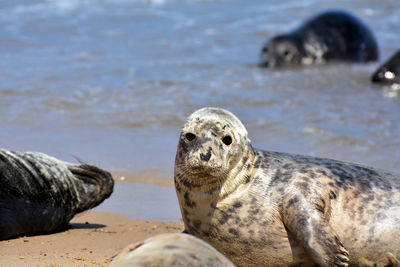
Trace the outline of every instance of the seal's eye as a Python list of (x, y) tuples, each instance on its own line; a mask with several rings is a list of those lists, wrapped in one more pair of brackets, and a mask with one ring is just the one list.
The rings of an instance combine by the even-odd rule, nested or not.
[(288, 50), (284, 50), (283, 53), (284, 56), (287, 57), (290, 55), (290, 51)]
[(232, 139), (229, 135), (227, 136), (226, 136), (222, 138), (222, 142), (226, 145), (230, 145), (232, 143)]
[(196, 137), (197, 136), (192, 133), (186, 133), (185, 138), (189, 141), (191, 141), (195, 139)]
[(262, 50), (263, 53), (268, 53), (268, 47), (264, 47)]

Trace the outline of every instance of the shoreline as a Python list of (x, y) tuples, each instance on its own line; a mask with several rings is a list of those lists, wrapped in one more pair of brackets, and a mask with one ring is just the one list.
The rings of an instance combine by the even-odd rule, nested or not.
[(134, 183), (147, 184), (162, 187), (174, 187), (174, 183), (173, 174), (169, 175), (157, 169), (150, 170), (133, 172), (128, 172), (110, 171), (114, 179), (115, 183)]

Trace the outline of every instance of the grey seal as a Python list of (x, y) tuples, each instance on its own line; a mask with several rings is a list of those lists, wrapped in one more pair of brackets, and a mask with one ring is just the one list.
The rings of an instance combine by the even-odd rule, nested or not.
[(247, 131), (239, 119), (229, 111), (217, 108), (203, 108), (190, 115), (183, 127), (179, 139), (176, 156), (174, 176), (176, 191), (186, 231), (208, 242), (239, 266), (286, 266), (290, 264), (305, 266), (346, 266), (359, 263), (361, 259), (379, 263), (386, 260), (386, 253), (400, 254), (400, 176), (383, 170), (352, 163), (329, 159), (277, 152), (260, 150), (252, 147)]
[(377, 69), (374, 73), (371, 78), (372, 82), (386, 84), (390, 85), (393, 84), (400, 84), (400, 50), (399, 50), (394, 54)]
[(147, 239), (128, 246), (112, 261), (110, 267), (124, 267), (133, 266), (137, 267), (141, 266), (146, 267), (158, 266), (169, 267), (175, 266), (200, 267), (234, 267), (235, 265), (210, 245), (200, 239), (190, 235), (181, 233), (168, 233), (154, 236)]
[(74, 164), (65, 162), (39, 152), (17, 152), (0, 149), (0, 240), (7, 239), (23, 235), (52, 232), (66, 228), (69, 222), (74, 215), (94, 207), (110, 196), (113, 191), (114, 182), (110, 173), (95, 166), (86, 164)]
[(299, 27), (288, 33), (278, 35), (270, 39), (263, 47), (261, 51), (260, 64), (261, 67), (279, 67), (318, 64), (334, 61), (353, 62), (365, 62), (376, 61), (378, 58), (378, 46), (375, 38), (372, 32), (363, 22), (353, 15), (345, 11), (339, 10), (325, 11), (308, 20)]

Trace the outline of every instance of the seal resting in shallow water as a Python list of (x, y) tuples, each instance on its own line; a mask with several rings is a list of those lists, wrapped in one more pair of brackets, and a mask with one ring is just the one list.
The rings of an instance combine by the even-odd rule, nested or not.
[(158, 266), (168, 267), (179, 266), (208, 267), (234, 267), (233, 263), (230, 261), (213, 247), (202, 240), (190, 235), (181, 233), (168, 233), (154, 236), (147, 239), (128, 246), (114, 259), (110, 266), (110, 267), (141, 266), (145, 267)]
[(363, 62), (376, 61), (378, 58), (378, 45), (371, 31), (364, 23), (354, 16), (344, 11), (328, 11), (320, 14), (312, 18), (296, 29), (288, 33), (276, 36), (269, 40), (263, 47), (261, 52), (260, 67), (279, 67), (301, 65), (319, 64), (331, 61), (358, 62), (359, 63)]
[(376, 83), (389, 84), (389, 85), (394, 84), (400, 84), (400, 50), (398, 50), (395, 54), (379, 67), (374, 73), (371, 78), (372, 81)]
[(66, 227), (75, 214), (95, 207), (112, 194), (114, 182), (110, 173), (92, 165), (67, 163), (39, 152), (29, 152), (21, 153), (0, 149), (0, 240), (25, 235), (50, 232), (62, 229)]
[(203, 108), (190, 115), (181, 132), (176, 155), (174, 180), (177, 194), (186, 231), (208, 242), (230, 259), (235, 264), (241, 266), (286, 266), (291, 263), (308, 266), (347, 266), (351, 263), (356, 265), (362, 257), (376, 263), (386, 262), (386, 255), (389, 251), (398, 257), (400, 252), (400, 176), (386, 171), (364, 166), (330, 159), (259, 150), (252, 147), (245, 128), (238, 118), (228, 111), (216, 108)]

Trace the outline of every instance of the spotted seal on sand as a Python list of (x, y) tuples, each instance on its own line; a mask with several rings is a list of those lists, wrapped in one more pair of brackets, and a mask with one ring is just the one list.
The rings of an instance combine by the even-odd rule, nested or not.
[(39, 152), (16, 152), (0, 149), (0, 240), (8, 239), (13, 237), (38, 233), (47, 233), (65, 228), (74, 215), (99, 205), (102, 201), (110, 196), (113, 191), (114, 182), (110, 173), (92, 165), (67, 163)]
[(181, 132), (176, 155), (174, 177), (176, 190), (186, 231), (208, 242), (239, 266), (286, 266), (291, 263), (308, 266), (346, 266), (350, 263), (357, 264), (358, 259), (363, 258), (378, 263), (386, 260), (386, 253), (400, 254), (400, 176), (378, 169), (336, 160), (261, 150), (252, 147), (246, 129), (238, 118), (227, 110), (216, 108), (203, 108), (190, 115)]
[(113, 267), (143, 266), (144, 267), (161, 266), (165, 267), (180, 266), (207, 267), (234, 267), (235, 265), (213, 247), (202, 240), (190, 235), (181, 233), (168, 233), (154, 236), (147, 239), (128, 246), (114, 259), (110, 266)]
[(400, 86), (400, 50), (398, 50), (395, 54), (379, 67), (374, 73), (371, 78), (372, 81), (377, 83), (388, 84), (399, 84)]
[(362, 62), (376, 61), (378, 58), (378, 46), (373, 34), (369, 28), (361, 21), (350, 13), (339, 10), (335, 10), (322, 13), (312, 18), (293, 31), (273, 37), (263, 47), (261, 52), (260, 67), (279, 67), (299, 65), (321, 64), (329, 61)]

